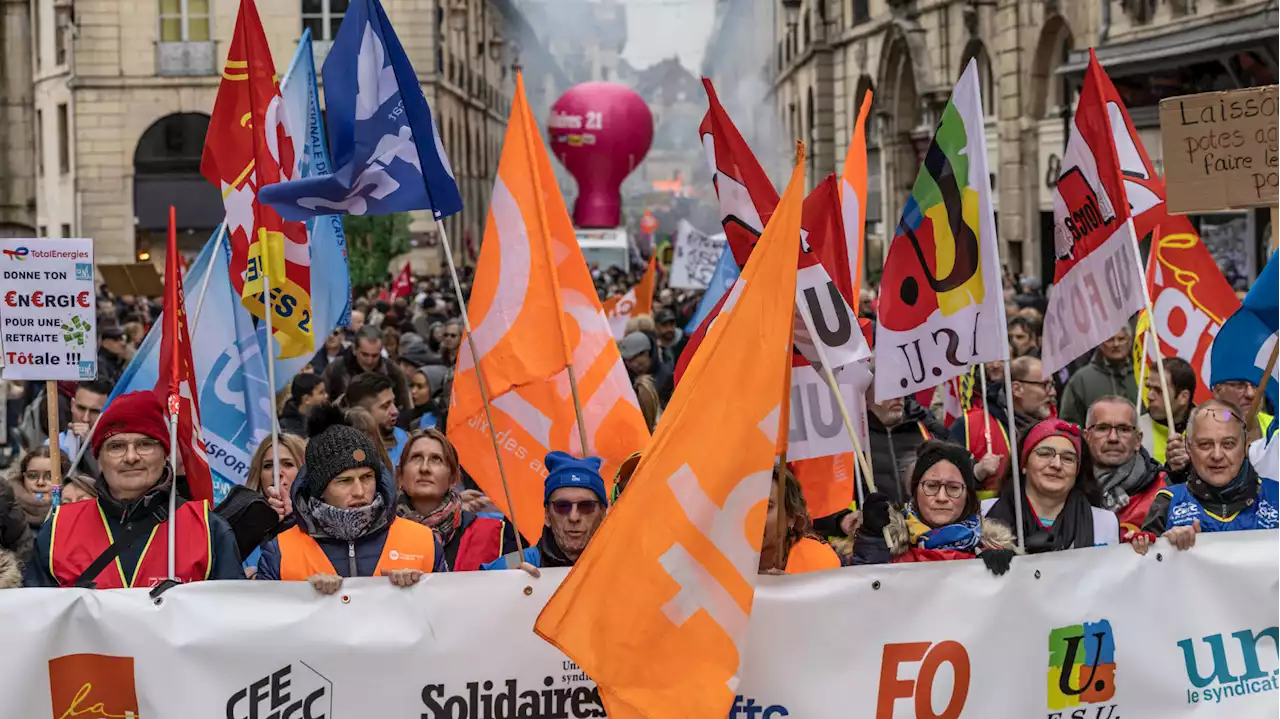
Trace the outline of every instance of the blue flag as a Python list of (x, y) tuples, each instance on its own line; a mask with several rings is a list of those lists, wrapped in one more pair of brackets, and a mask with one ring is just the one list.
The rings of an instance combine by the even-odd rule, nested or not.
[[(185, 301), (191, 316), (190, 336), (201, 410), (201, 422), (214, 482), (215, 504), (224, 498), (231, 485), (245, 483), (250, 459), (257, 446), (270, 432), (270, 404), (274, 397), (268, 386), (262, 335), (232, 289), (229, 271), (230, 243), (224, 239), (219, 249), (211, 238), (194, 263), (184, 279)], [(159, 359), (163, 320), (158, 318), (125, 371), (108, 401), (124, 393), (153, 389), (159, 377)], [(208, 290), (196, 316), (200, 293), (209, 276)]]
[[(1227, 381), (1248, 381), (1258, 386), (1277, 341), (1277, 329), (1280, 324), (1280, 307), (1277, 295), (1280, 294), (1280, 267), (1277, 260), (1277, 254), (1273, 254), (1267, 265), (1244, 299), (1241, 307), (1222, 326), (1215, 338), (1211, 351), (1211, 371), (1210, 386)], [(1280, 382), (1280, 363), (1276, 363), (1265, 392), (1274, 409), (1277, 405), (1277, 386)]]
[(417, 76), (378, 0), (352, 0), (323, 68), (327, 114), (332, 137), (332, 158), (335, 169), (329, 173), (262, 187), (257, 196), (289, 220), (301, 220), (323, 214), (385, 214), (430, 208), (438, 219), (462, 210), (462, 202), (454, 176)]
[(740, 270), (732, 255), (727, 242), (725, 248), (718, 261), (712, 276), (708, 283), (705, 293), (694, 315), (685, 328), (686, 334), (693, 334), (719, 301), (732, 287), (739, 277)]

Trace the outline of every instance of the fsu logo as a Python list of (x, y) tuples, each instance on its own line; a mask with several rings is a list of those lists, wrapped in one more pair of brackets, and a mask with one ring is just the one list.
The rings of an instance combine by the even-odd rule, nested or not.
[(134, 661), (132, 657), (116, 657), (93, 654), (76, 654), (59, 657), (49, 661), (50, 692), (53, 719), (108, 717), (123, 719), (138, 719), (139, 713), (134, 677)]

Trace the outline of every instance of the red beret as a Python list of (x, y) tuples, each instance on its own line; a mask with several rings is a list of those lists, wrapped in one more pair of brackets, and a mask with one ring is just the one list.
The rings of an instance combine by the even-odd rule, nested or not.
[(141, 390), (121, 395), (110, 402), (98, 420), (92, 439), (93, 454), (98, 457), (102, 445), (113, 436), (124, 433), (137, 433), (155, 439), (161, 443), (167, 455), (170, 449), (169, 434), (164, 405), (159, 396), (152, 390)]

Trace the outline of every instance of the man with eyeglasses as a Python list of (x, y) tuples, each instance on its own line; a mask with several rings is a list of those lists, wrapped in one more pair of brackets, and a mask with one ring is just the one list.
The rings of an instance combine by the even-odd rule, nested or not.
[[(531, 568), (573, 566), (603, 521), (608, 507), (605, 484), (599, 472), (602, 462), (600, 457), (577, 458), (565, 452), (553, 451), (546, 455), (544, 464), (549, 473), (544, 484), (544, 530), (537, 544), (524, 550), (523, 560)], [(484, 570), (508, 569), (508, 559), (504, 557), (481, 566)]]
[[(106, 407), (93, 433), (91, 447), (101, 466), (97, 500), (61, 505), (37, 535), (34, 560), (26, 566), (25, 586), (111, 588), (152, 587), (168, 578), (168, 502), (175, 485), (168, 466), (169, 438), (165, 410), (159, 396), (150, 390), (120, 395)], [(178, 497), (175, 533), (175, 578), (184, 583), (209, 579), (245, 579), (236, 541), (228, 522), (210, 511), (209, 503), (187, 501)]]
[(1274, 529), (1280, 527), (1280, 494), (1277, 482), (1262, 479), (1247, 458), (1246, 431), (1243, 412), (1237, 405), (1214, 399), (1201, 404), (1191, 413), (1186, 437), (1192, 468), (1188, 482), (1161, 489), (1153, 501), (1143, 526), (1148, 535), (1133, 538), (1134, 550), (1143, 555), (1157, 536), (1167, 537), (1176, 549), (1185, 550), (1194, 545), (1197, 533), (1259, 529)]
[(1087, 410), (1097, 398), (1109, 395), (1117, 395), (1137, 399), (1137, 391), (1132, 358), (1132, 336), (1129, 328), (1126, 324), (1096, 349), (1089, 364), (1077, 370), (1065, 384), (1060, 405), (1060, 417), (1066, 421), (1083, 426), (1086, 421)]
[[(1248, 380), (1239, 378), (1225, 379), (1216, 374), (1212, 379), (1214, 383), (1211, 388), (1215, 398), (1235, 405), (1242, 408), (1247, 408), (1251, 406), (1257, 390), (1256, 384)], [(1260, 409), (1257, 415), (1261, 433), (1257, 436), (1267, 437), (1275, 417)]]
[(1136, 406), (1126, 397), (1111, 395), (1097, 399), (1088, 409), (1085, 438), (1092, 459), (1094, 478), (1102, 494), (1102, 508), (1114, 512), (1120, 521), (1122, 540), (1141, 529), (1156, 494), (1170, 482), (1160, 462), (1151, 457), (1143, 447), (1144, 439), (1143, 432), (1137, 426), (1138, 419)]
[[(975, 475), (979, 483), (979, 495), (986, 500), (997, 494), (1010, 473), (1007, 403), (1004, 398), (1003, 377), (1004, 369), (1002, 363), (987, 363), (988, 393), (985, 399), (986, 411), (980, 406), (976, 406), (952, 424), (948, 431), (951, 441), (967, 447), (975, 460)], [(1053, 380), (1043, 377), (1043, 367), (1040, 359), (1032, 356), (1021, 356), (1011, 361), (1009, 368), (1012, 391), (1015, 428), (1020, 446), (1030, 429), (1040, 422), (1054, 416), (1057, 393)], [(990, 418), (991, 448), (986, 443), (987, 431), (982, 426)]]

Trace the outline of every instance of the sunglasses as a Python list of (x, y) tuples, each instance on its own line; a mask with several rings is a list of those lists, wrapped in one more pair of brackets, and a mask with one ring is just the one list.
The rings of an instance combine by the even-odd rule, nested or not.
[(601, 508), (601, 502), (594, 500), (585, 500), (576, 502), (567, 500), (557, 500), (550, 502), (551, 509), (557, 514), (563, 516), (567, 516), (571, 515), (575, 507), (580, 515), (589, 516), (594, 514)]

